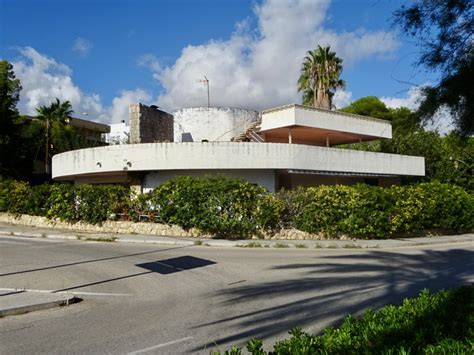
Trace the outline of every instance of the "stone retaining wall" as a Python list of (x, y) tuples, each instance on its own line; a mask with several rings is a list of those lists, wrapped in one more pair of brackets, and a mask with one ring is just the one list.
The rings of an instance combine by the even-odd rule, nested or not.
[[(5, 213), (0, 213), (0, 222), (41, 228), (52, 228), (78, 232), (95, 233), (134, 234), (182, 237), (190, 237), (211, 238), (214, 236), (204, 234), (197, 229), (191, 229), (187, 231), (176, 225), (168, 225), (157, 223), (141, 222), (119, 221), (107, 221), (99, 225), (94, 225), (80, 222), (74, 223), (70, 223), (57, 220), (50, 220), (45, 217), (26, 215), (16, 215)], [(299, 240), (317, 240), (326, 239), (321, 235), (312, 234), (294, 229), (283, 229), (274, 233), (265, 233), (262, 237), (254, 236), (254, 239), (276, 239)]]

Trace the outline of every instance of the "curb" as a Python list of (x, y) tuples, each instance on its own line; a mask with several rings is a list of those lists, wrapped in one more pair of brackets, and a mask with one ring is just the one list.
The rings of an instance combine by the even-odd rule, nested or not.
[[(0, 309), (0, 318), (8, 316), (25, 314), (31, 312), (40, 310), (44, 310), (66, 306), (77, 302), (80, 300), (75, 296), (71, 295), (66, 298), (63, 295), (61, 299), (50, 301), (35, 303), (18, 306), (8, 308)], [(23, 291), (20, 291), (10, 296), (15, 296)], [(5, 295), (2, 296), (5, 297)]]
[(256, 248), (284, 248), (291, 249), (300, 248), (307, 249), (311, 248), (332, 249), (373, 249), (396, 248), (463, 243), (474, 242), (474, 234), (467, 234), (451, 236), (424, 237), (409, 239), (363, 240), (263, 240), (256, 239), (236, 240), (213, 239), (201, 238), (166, 237), (160, 236), (121, 236), (117, 234), (113, 235), (90, 234), (90, 237), (79, 238), (75, 235), (49, 233), (45, 232), (0, 230), (0, 235), (7, 236), (15, 236), (27, 238), (38, 238), (70, 240), (93, 242), (102, 242), (137, 243), (163, 245), (186, 246), (229, 247)]

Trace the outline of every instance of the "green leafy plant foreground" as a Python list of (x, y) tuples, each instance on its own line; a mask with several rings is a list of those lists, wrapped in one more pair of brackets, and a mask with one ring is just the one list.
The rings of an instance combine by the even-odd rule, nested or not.
[[(272, 351), (265, 351), (261, 340), (253, 339), (246, 344), (246, 351), (253, 355), (276, 354), (296, 354), (300, 355), (311, 354), (468, 354), (474, 353), (474, 286), (466, 286), (458, 289), (444, 290), (432, 295), (427, 289), (423, 290), (417, 298), (405, 299), (401, 306), (388, 305), (377, 311), (368, 310), (362, 318), (357, 319), (349, 315), (339, 328), (330, 327), (324, 330), (322, 335), (311, 335), (297, 328), (290, 331), (290, 337), (274, 344)], [(234, 346), (223, 354), (242, 354), (242, 348)], [(214, 355), (221, 354), (214, 351)]]
[(418, 234), (424, 231), (437, 230), (444, 232), (453, 232), (472, 231), (474, 227), (474, 196), (468, 193), (458, 186), (433, 182), (404, 186), (394, 186), (386, 188), (365, 185), (345, 186), (341, 185), (331, 186), (320, 186), (280, 192), (279, 195), (284, 203), (282, 218), (286, 227), (294, 228), (311, 233), (319, 233), (331, 237), (345, 235), (363, 238), (379, 239)]
[(71, 222), (82, 222), (99, 224), (107, 220), (126, 220), (156, 222), (180, 226), (185, 229), (196, 228), (206, 233), (225, 238), (247, 238), (283, 228), (292, 228), (333, 238), (343, 235), (360, 238), (379, 239), (414, 235), (433, 230), (443, 233), (474, 231), (474, 196), (457, 186), (435, 182), (385, 188), (365, 185), (341, 186), (320, 186), (270, 193), (262, 187), (240, 180), (218, 177), (193, 178), (182, 176), (166, 182), (149, 193), (133, 196), (128, 188), (116, 185), (100, 185), (44, 184), (31, 187), (28, 183), (12, 180), (0, 180), (0, 212), (45, 216)]

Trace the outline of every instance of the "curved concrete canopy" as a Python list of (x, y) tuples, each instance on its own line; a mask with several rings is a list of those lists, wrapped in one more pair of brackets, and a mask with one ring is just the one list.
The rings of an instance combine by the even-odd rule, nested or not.
[(200, 143), (158, 143), (119, 145), (91, 148), (66, 152), (53, 156), (52, 173), (54, 179), (67, 180), (72, 179), (77, 176), (85, 175), (100, 176), (130, 172), (140, 172), (166, 170), (199, 170), (246, 169), (285, 169), (315, 171), (323, 171), (339, 173), (352, 173), (386, 175), (409, 175), (424, 176), (424, 158), (420, 157), (407, 156), (296, 144), (237, 142), (216, 142)]

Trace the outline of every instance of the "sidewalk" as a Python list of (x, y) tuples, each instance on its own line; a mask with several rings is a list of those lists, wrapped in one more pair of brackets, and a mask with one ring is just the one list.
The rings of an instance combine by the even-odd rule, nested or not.
[(459, 243), (474, 243), (474, 234), (469, 234), (412, 238), (380, 240), (258, 240), (254, 239), (250, 240), (233, 240), (198, 238), (189, 238), (168, 236), (166, 237), (160, 236), (129, 234), (93, 233), (76, 232), (68, 230), (64, 231), (56, 229), (46, 229), (2, 223), (0, 223), (0, 235), (55, 239), (78, 240), (93, 242), (147, 243), (152, 244), (190, 246), (197, 245), (215, 247), (257, 247), (290, 248), (327, 248), (334, 249), (343, 248), (348, 249), (353, 248), (357, 249), (364, 248), (377, 249), (422, 246)]
[(0, 318), (5, 316), (18, 315), (34, 311), (48, 309), (57, 307), (66, 306), (79, 300), (78, 298), (71, 294), (59, 293), (54, 293), (40, 292), (28, 290), (4, 289), (0, 289)]

